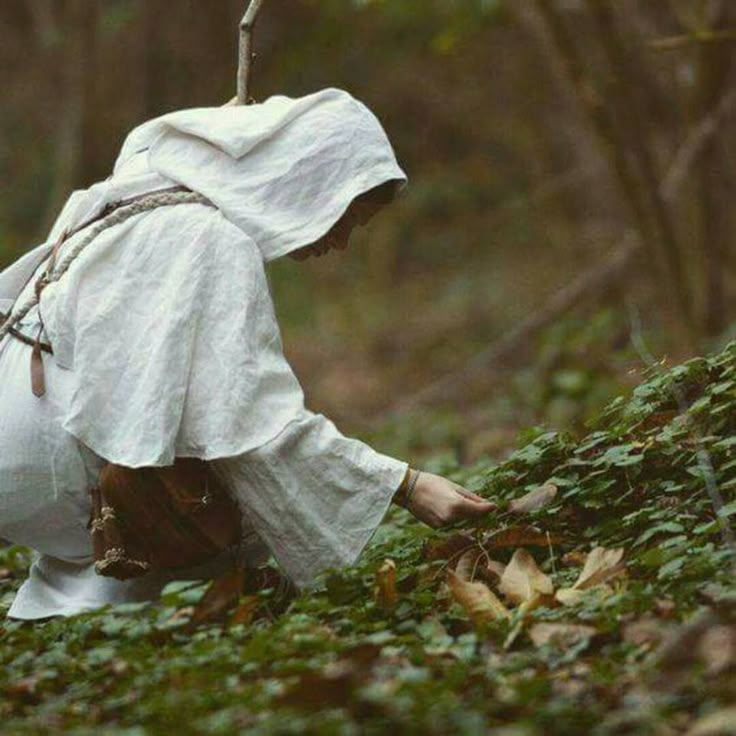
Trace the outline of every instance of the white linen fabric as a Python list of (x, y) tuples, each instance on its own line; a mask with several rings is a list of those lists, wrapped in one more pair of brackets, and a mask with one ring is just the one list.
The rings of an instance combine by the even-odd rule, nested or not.
[[(184, 110), (144, 124), (127, 138), (112, 177), (70, 197), (46, 242), (0, 274), (0, 310), (8, 309), (25, 282), (34, 274), (61, 230), (79, 225), (108, 203), (181, 184), (208, 197), (217, 208), (191, 204), (166, 207), (136, 216), (104, 232), (81, 254), (63, 278), (44, 289), (40, 305), (22, 320), (21, 330), (35, 336), (42, 318), (55, 356), (45, 356), (47, 393), (41, 400), (30, 393), (30, 347), (7, 337), (0, 344), (0, 537), (35, 548), (41, 555), (8, 614), (18, 618), (66, 615), (107, 603), (151, 597), (165, 577), (123, 583), (94, 576), (87, 523), (89, 490), (104, 459), (133, 467), (171, 464), (177, 455), (210, 460), (243, 510), (250, 560), (263, 559), (264, 544), (298, 586), (306, 586), (323, 568), (353, 563), (380, 522), (408, 466), (340, 433), (328, 419), (305, 409), (302, 391), (285, 359), (263, 264), (314, 241), (328, 231), (357, 195), (387, 181), (405, 182), (381, 125), (366, 107), (341, 90), (326, 90), (297, 100), (279, 96), (249, 107)], [(83, 232), (67, 240), (59, 256), (74, 245)]]

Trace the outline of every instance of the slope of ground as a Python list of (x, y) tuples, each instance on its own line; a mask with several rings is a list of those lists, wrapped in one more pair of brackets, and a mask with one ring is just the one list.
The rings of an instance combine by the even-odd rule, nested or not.
[[(438, 459), (436, 469), (500, 504), (481, 526), (435, 532), (412, 522), (403, 510), (392, 511), (357, 567), (328, 575), (314, 591), (292, 599), (274, 572), (250, 572), (244, 589), (223, 584), (211, 590), (201, 583), (172, 583), (159, 605), (122, 606), (68, 620), (32, 625), (4, 621), (0, 630), (0, 714), (4, 733), (117, 733), (382, 734), (397, 730), (403, 733), (529, 735), (688, 734), (698, 736), (734, 733), (736, 690), (736, 589), (728, 523), (736, 512), (736, 343), (721, 352), (651, 376), (627, 401), (617, 400), (603, 413), (595, 430), (580, 442), (556, 433), (542, 433), (499, 465), (485, 459), (465, 468)], [(6, 606), (28, 562), (23, 549), (2, 552)]]

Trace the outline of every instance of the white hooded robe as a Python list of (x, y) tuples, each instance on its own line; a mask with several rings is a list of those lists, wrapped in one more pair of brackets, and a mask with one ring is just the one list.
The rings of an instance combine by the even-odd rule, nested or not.
[[(212, 461), (214, 469), (242, 507), (249, 560), (258, 561), (268, 549), (299, 588), (324, 569), (353, 563), (381, 520), (407, 469), (407, 463), (379, 454), (362, 442), (344, 437), (327, 418), (305, 409), (302, 391), (285, 358), (264, 269), (265, 263), (318, 240), (336, 223), (356, 196), (387, 181), (406, 181), (380, 123), (367, 108), (344, 91), (329, 89), (298, 99), (277, 96), (253, 106), (183, 110), (146, 123), (128, 135), (111, 178), (72, 195), (45, 243), (0, 274), (0, 311), (8, 311), (62, 229), (76, 227), (111, 202), (181, 184), (204, 195), (215, 205), (179, 204), (140, 214), (103, 232), (78, 257), (64, 276), (44, 289), (40, 303), (18, 326), (33, 337), (40, 327), (39, 312), (54, 355), (44, 357), (48, 393), (38, 399), (30, 389), (30, 347), (8, 336), (0, 342), (0, 537), (35, 548), (39, 554), (8, 615), (24, 619), (73, 614), (109, 603), (151, 599), (169, 577), (159, 574), (123, 582), (95, 575), (86, 523), (89, 515), (88, 493), (104, 460), (133, 467), (171, 464), (178, 455)], [(84, 230), (65, 242), (59, 258), (84, 235)], [(22, 303), (33, 287), (33, 278), (16, 303)]]

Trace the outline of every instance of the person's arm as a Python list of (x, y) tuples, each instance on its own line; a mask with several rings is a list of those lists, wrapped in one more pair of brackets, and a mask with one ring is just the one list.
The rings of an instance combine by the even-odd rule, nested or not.
[(434, 528), (438, 528), (455, 522), (480, 516), (496, 509), (497, 505), (438, 475), (409, 468), (392, 500), (396, 504), (405, 508), (416, 518)]

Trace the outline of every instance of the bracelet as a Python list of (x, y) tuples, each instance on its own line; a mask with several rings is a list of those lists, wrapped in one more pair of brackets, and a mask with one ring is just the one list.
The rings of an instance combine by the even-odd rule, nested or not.
[(411, 467), (407, 467), (407, 470), (403, 479), (399, 487), (396, 491), (392, 499), (395, 504), (403, 508), (406, 508), (406, 503), (408, 490), (413, 477), (413, 472)]
[(405, 499), (405, 508), (410, 511), (411, 498), (417, 484), (421, 471), (417, 470), (414, 475), (409, 484)]

